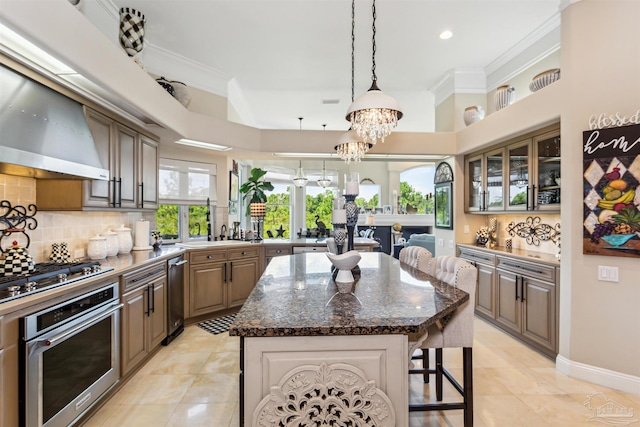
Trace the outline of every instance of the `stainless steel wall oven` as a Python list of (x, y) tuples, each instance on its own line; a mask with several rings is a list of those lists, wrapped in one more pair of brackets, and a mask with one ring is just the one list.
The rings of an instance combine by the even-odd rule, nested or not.
[(118, 381), (120, 374), (119, 356), (120, 310), (122, 306), (119, 301), (117, 282), (45, 309), (21, 319), (21, 401), (22, 427), (52, 427), (72, 425), (98, 398)]

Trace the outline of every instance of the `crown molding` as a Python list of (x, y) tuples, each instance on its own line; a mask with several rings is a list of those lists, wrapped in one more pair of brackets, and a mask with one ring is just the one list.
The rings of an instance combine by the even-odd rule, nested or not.
[(227, 102), (230, 103), (242, 121), (242, 124), (253, 127), (257, 127), (257, 126), (243, 92), (238, 83), (236, 78), (231, 78), (228, 83), (228, 91)]
[(457, 93), (476, 94), (486, 94), (486, 83), (487, 77), (483, 69), (475, 68), (459, 68), (447, 72), (440, 81), (430, 88), (429, 91), (434, 94), (434, 102), (436, 106), (452, 95)]

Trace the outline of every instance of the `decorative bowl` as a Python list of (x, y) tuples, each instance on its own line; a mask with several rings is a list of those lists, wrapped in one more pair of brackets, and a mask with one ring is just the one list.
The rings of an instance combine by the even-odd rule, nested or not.
[(535, 92), (540, 89), (560, 79), (560, 68), (548, 70), (535, 76), (532, 80), (529, 87), (532, 92)]
[(616, 247), (624, 245), (628, 241), (637, 235), (634, 232), (633, 234), (615, 234), (602, 236), (601, 238), (606, 242), (612, 246)]

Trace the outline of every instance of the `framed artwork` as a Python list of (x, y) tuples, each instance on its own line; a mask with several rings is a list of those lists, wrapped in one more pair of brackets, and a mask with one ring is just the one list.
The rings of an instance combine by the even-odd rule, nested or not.
[(453, 222), (452, 213), (453, 209), (452, 202), (452, 182), (447, 182), (445, 183), (441, 183), (435, 184), (435, 227), (443, 229), (453, 229)]
[(234, 160), (232, 160), (232, 172), (238, 175), (238, 162)]
[(376, 214), (383, 214), (383, 208), (381, 207), (377, 207), (376, 206), (374, 214), (375, 213)]
[(384, 205), (383, 208), (383, 214), (388, 215), (390, 215), (392, 213), (392, 209), (391, 205)]
[(237, 215), (238, 205), (238, 203), (237, 202), (229, 201), (229, 215)]
[(640, 143), (640, 124), (591, 130), (583, 132), (583, 182), (584, 186), (583, 211), (583, 254), (620, 257), (640, 257)]
[(239, 178), (238, 174), (233, 172), (234, 171), (230, 171), (229, 192), (229, 201), (231, 202), (235, 202), (237, 203), (239, 199)]

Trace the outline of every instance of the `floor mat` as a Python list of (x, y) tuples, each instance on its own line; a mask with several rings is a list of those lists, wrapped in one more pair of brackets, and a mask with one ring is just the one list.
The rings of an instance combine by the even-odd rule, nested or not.
[(233, 322), (235, 318), (235, 313), (230, 315), (224, 316), (209, 320), (204, 321), (196, 324), (197, 326), (215, 335), (216, 334), (227, 332), (230, 326)]

